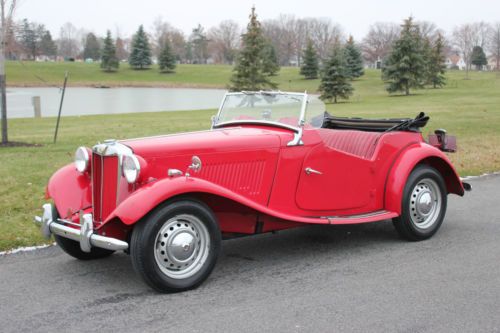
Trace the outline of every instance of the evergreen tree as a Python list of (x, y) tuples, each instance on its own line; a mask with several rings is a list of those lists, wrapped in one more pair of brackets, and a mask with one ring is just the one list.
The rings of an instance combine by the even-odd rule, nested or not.
[(104, 71), (109, 72), (116, 71), (119, 66), (119, 61), (116, 55), (116, 49), (113, 40), (111, 36), (111, 32), (108, 30), (105, 38), (103, 48), (101, 52), (101, 64), (100, 66)]
[(442, 35), (439, 33), (429, 53), (428, 59), (427, 72), (428, 77), (427, 80), (429, 84), (432, 84), (433, 88), (441, 87), (446, 84), (445, 76), (444, 76), (446, 69), (444, 50), (444, 41)]
[(347, 75), (352, 79), (354, 79), (364, 75), (364, 67), (363, 62), (362, 55), (360, 50), (355, 43), (352, 36), (350, 36), (346, 44), (344, 49), (346, 61), (346, 67)]
[(280, 69), (279, 62), (276, 52), (275, 48), (271, 43), (267, 42), (264, 47), (263, 50), (263, 73), (270, 76), (275, 76)]
[(42, 36), (40, 42), (40, 50), (43, 55), (50, 57), (55, 57), (57, 53), (57, 47), (55, 43), (52, 38), (50, 31), (47, 30)]
[(317, 53), (311, 40), (309, 40), (307, 44), (306, 48), (303, 52), (303, 60), (302, 65), (300, 69), (300, 74), (304, 76), (306, 80), (307, 79), (314, 79), (318, 78), (319, 66), (319, 62), (318, 58)]
[(477, 70), (481, 70), (483, 66), (487, 65), (487, 59), (484, 51), (482, 47), (478, 46), (474, 46), (471, 57), (471, 64), (475, 65)]
[(99, 42), (96, 36), (92, 33), (88, 33), (85, 39), (85, 43), (83, 53), (83, 58), (85, 59), (89, 59), (95, 60), (99, 59), (100, 55), (100, 47)]
[(198, 26), (192, 30), (192, 34), (190, 35), (189, 40), (191, 48), (192, 53), (193, 63), (198, 64), (206, 64), (209, 56), (208, 53), (208, 39), (205, 32), (203, 27), (199, 23)]
[(423, 53), (422, 40), (418, 26), (413, 23), (413, 18), (410, 17), (404, 21), (399, 39), (394, 42), (392, 51), (390, 53), (383, 69), (383, 78), (387, 85), (386, 89), (390, 94), (398, 91), (404, 92), (408, 96), (410, 93), (410, 88), (422, 88), (426, 77), (425, 69), (426, 65)]
[(142, 69), (149, 68), (152, 63), (151, 57), (152, 55), (150, 46), (148, 40), (148, 38), (144, 30), (143, 25), (140, 25), (138, 31), (134, 36), (132, 42), (132, 48), (131, 52), (129, 56), (129, 62), (130, 66), (134, 69)]
[(170, 43), (167, 38), (164, 42), (164, 44), (159, 56), (159, 64), (160, 72), (163, 73), (173, 73), (176, 66), (176, 58), (172, 51), (170, 44)]
[(431, 59), (433, 50), (432, 49), (432, 45), (429, 37), (427, 37), (421, 36), (422, 44), (422, 55), (424, 63), (425, 83), (425, 84), (429, 84), (430, 82), (429, 77), (430, 79), (431, 73)]
[(269, 80), (269, 78), (264, 72), (264, 67), (263, 50), (265, 45), (265, 41), (262, 32), (260, 23), (255, 12), (255, 7), (252, 7), (249, 23), (247, 27), (247, 32), (242, 37), (242, 48), (238, 56), (233, 72), (229, 89), (233, 91), (247, 90), (252, 91), (262, 90), (267, 88), (274, 89), (278, 86)]
[(347, 73), (345, 57), (341, 49), (337, 46), (330, 57), (324, 65), (319, 91), (321, 92), (320, 99), (336, 103), (337, 103), (338, 98), (348, 99), (351, 94), (352, 96), (353, 88), (349, 80), (350, 78)]
[(34, 24), (29, 22), (27, 19), (23, 19), (22, 24), (20, 31), (20, 42), (23, 49), (28, 56), (31, 60), (35, 60), (38, 52), (38, 45), (37, 36), (35, 28), (36, 28)]

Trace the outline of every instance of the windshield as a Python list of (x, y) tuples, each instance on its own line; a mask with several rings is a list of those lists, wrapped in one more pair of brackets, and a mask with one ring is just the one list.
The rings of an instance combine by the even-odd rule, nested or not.
[[(321, 126), (325, 109), (321, 101), (314, 97), (315, 103), (311, 103), (311, 98), (307, 106), (305, 102), (308, 97), (305, 93), (262, 92), (261, 92), (243, 92), (239, 93), (227, 93), (214, 124), (215, 126), (227, 123), (243, 123), (248, 122), (267, 123), (285, 126), (295, 128), (299, 127), (299, 122), (302, 118), (308, 123), (316, 127)], [(306, 108), (312, 107), (312, 110), (305, 111)], [(307, 117), (303, 114), (307, 112)], [(315, 101), (318, 100), (320, 104)]]

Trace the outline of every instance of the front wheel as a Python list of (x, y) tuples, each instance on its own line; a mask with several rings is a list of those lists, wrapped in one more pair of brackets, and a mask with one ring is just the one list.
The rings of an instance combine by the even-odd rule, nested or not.
[(403, 194), (401, 215), (393, 220), (394, 225), (399, 234), (403, 237), (409, 240), (416, 241), (428, 239), (434, 235), (440, 227), (444, 219), (447, 206), (447, 194), (445, 185), (441, 174), (433, 168), (428, 166), (419, 166), (412, 171), (408, 179)]
[(214, 215), (207, 206), (200, 202), (192, 200), (183, 200), (170, 203), (154, 211), (151, 215), (136, 226), (133, 232), (131, 240), (131, 255), (133, 266), (136, 271), (148, 285), (160, 292), (177, 292), (194, 288), (201, 284), (209, 275), (214, 268), (221, 246), (221, 234)]

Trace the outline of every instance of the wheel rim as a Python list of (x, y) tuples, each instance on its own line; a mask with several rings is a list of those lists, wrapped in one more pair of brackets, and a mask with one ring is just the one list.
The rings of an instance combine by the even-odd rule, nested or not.
[(419, 181), (413, 189), (411, 193), (409, 206), (410, 210), (410, 219), (414, 226), (420, 229), (427, 229), (433, 226), (438, 221), (441, 210), (442, 202), (441, 190), (435, 181), (428, 178), (426, 178)]
[(209, 232), (204, 223), (196, 217), (192, 215), (182, 214), (174, 217), (166, 221), (160, 229), (156, 237), (155, 246), (155, 259), (158, 266), (163, 273), (169, 277), (177, 279), (183, 279), (191, 277), (201, 269), (207, 260), (209, 252), (210, 242)]

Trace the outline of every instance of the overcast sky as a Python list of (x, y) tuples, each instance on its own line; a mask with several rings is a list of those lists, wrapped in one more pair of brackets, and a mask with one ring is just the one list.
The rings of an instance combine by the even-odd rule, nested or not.
[(449, 33), (454, 26), (462, 23), (478, 21), (495, 22), (500, 20), (500, 0), (477, 0), (473, 1), (455, 0), (419, 0), (415, 1), (391, 0), (372, 1), (368, 0), (328, 1), (308, 0), (273, 0), (158, 0), (22, 0), (16, 14), (17, 19), (26, 18), (46, 25), (56, 39), (59, 34), (59, 28), (66, 22), (71, 22), (77, 27), (103, 35), (108, 28), (114, 33), (119, 29), (121, 36), (128, 36), (134, 33), (140, 24), (144, 24), (146, 29), (150, 29), (154, 20), (159, 16), (187, 34), (199, 23), (207, 29), (226, 19), (232, 19), (244, 26), (248, 21), (250, 9), (254, 3), (260, 20), (275, 18), (281, 13), (294, 15), (298, 17), (329, 17), (342, 26), (346, 34), (351, 34), (357, 39), (361, 39), (366, 33), (370, 25), (376, 22), (399, 22), (404, 18), (412, 14), (417, 20), (430, 20)]

